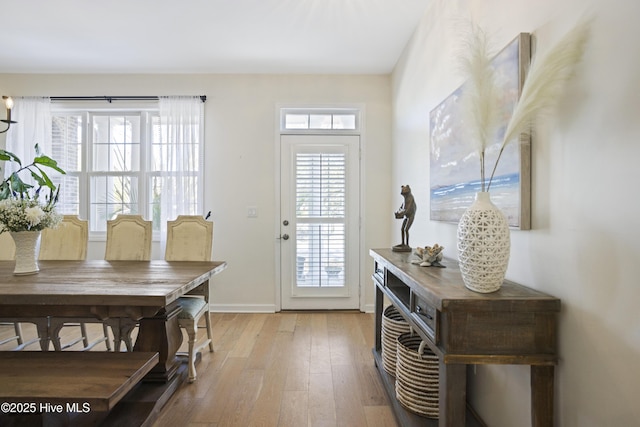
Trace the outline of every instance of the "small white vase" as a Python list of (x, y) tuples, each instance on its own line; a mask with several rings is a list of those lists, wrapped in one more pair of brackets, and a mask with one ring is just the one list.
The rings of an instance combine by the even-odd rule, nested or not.
[(38, 258), (41, 231), (22, 231), (20, 232), (11, 232), (11, 235), (15, 243), (15, 262), (14, 275), (26, 275), (39, 273)]
[(490, 201), (490, 192), (477, 192), (475, 201), (465, 212), (459, 222), (457, 232), (457, 242), (460, 268), (465, 286), (471, 290), (482, 293), (494, 292), (500, 289), (504, 280), (510, 256), (510, 231), (505, 215)]

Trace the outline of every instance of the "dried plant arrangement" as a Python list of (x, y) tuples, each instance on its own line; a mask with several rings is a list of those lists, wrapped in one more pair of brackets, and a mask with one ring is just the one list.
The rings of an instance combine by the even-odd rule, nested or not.
[(591, 24), (590, 20), (581, 20), (542, 56), (534, 56), (522, 89), (522, 93), (516, 104), (503, 136), (499, 152), (488, 179), (486, 178), (485, 151), (494, 140), (498, 124), (498, 100), (499, 94), (496, 88), (494, 70), (491, 65), (491, 50), (488, 36), (480, 27), (472, 23), (463, 43), (465, 49), (460, 59), (461, 69), (467, 80), (462, 102), (465, 120), (469, 125), (469, 132), (474, 141), (480, 160), (482, 192), (489, 191), (497, 167), (505, 147), (522, 133), (529, 133), (532, 121), (549, 112), (557, 103), (567, 82), (574, 74), (575, 67), (581, 60), (585, 51), (589, 37)]

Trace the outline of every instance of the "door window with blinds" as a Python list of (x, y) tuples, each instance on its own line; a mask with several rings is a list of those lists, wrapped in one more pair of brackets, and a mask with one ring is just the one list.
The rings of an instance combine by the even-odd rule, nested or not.
[(297, 152), (295, 158), (296, 254), (296, 277), (297, 287), (320, 287), (345, 286), (345, 211), (346, 158), (345, 153), (308, 152)]
[(359, 142), (359, 135), (281, 135), (281, 179), (280, 202), (281, 210), (279, 232), (282, 309), (353, 309), (359, 307)]

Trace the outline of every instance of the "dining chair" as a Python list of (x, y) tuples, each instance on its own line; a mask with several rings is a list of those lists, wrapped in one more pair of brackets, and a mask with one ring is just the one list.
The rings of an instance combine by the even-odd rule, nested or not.
[[(152, 225), (152, 221), (145, 221), (141, 215), (118, 215), (115, 219), (107, 221), (107, 230), (105, 260), (110, 261), (149, 261), (151, 257)], [(136, 321), (126, 318), (107, 319), (107, 322), (111, 328), (114, 336), (114, 351), (119, 351), (123, 340), (128, 351), (133, 351), (132, 333), (137, 324)]]
[[(65, 215), (57, 228), (48, 228), (42, 231), (40, 245), (39, 260), (86, 260), (88, 240), (88, 220), (82, 220), (76, 215)], [(108, 351), (111, 350), (107, 325), (98, 319), (90, 318), (53, 318), (49, 319), (50, 338), (56, 351), (64, 350), (82, 341), (84, 346), (83, 350), (89, 350), (99, 343), (104, 342)], [(60, 339), (60, 332), (63, 327), (80, 327), (81, 336), (63, 345)], [(103, 335), (95, 340), (90, 342), (85, 323), (101, 323), (103, 327)]]
[[(20, 350), (33, 343), (38, 341), (38, 339), (32, 340), (26, 343), (24, 342), (21, 324), (17, 322), (13, 322), (8, 319), (0, 319), (0, 325), (13, 327), (14, 334), (0, 341), (0, 345), (3, 345), (12, 341), (15, 340), (17, 345), (13, 350)], [(15, 244), (9, 232), (0, 233), (0, 261), (13, 261), (15, 257)]]
[(13, 350), (20, 348), (24, 342), (23, 335), (20, 323), (16, 322), (10, 322), (0, 321), (0, 326), (4, 326), (13, 327), (13, 334), (1, 340), (0, 341), (0, 345), (3, 345), (12, 341), (16, 340), (17, 347)]
[[(202, 216), (180, 215), (173, 221), (167, 221), (167, 232), (165, 256), (165, 261), (211, 261), (213, 234), (213, 222), (205, 220)], [(196, 354), (208, 344), (210, 353), (214, 351), (212, 339), (211, 323), (209, 305), (209, 281), (206, 282), (183, 297), (178, 298), (178, 303), (182, 309), (178, 317), (178, 325), (188, 333), (188, 366), (189, 382), (194, 382), (197, 376), (195, 366)], [(196, 347), (198, 324), (202, 317), (205, 317), (207, 338)]]
[(118, 215), (115, 219), (107, 221), (107, 234), (106, 241), (105, 260), (112, 261), (122, 260), (135, 261), (149, 261), (151, 256), (152, 222), (144, 220), (141, 215)]
[[(14, 260), (15, 252), (15, 245), (9, 232), (0, 233), (0, 260), (5, 261), (10, 261)], [(20, 323), (0, 321), (0, 325), (5, 326), (13, 326), (15, 334), (0, 341), (0, 345), (3, 345), (16, 339), (18, 346), (23, 345), (23, 336)]]
[(39, 260), (82, 260), (86, 259), (88, 240), (88, 221), (79, 219), (77, 215), (64, 215), (62, 220), (58, 227), (44, 229), (41, 234)]

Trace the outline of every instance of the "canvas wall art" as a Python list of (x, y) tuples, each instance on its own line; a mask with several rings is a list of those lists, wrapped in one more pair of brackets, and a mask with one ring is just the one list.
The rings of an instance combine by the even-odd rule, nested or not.
[[(460, 98), (464, 90), (464, 84), (430, 112), (430, 216), (432, 220), (457, 223), (463, 213), (472, 203), (476, 192), (481, 190), (480, 173), (480, 163), (472, 143), (465, 132), (460, 103)], [(519, 143), (510, 143), (504, 151), (496, 172), (491, 188), (491, 200), (506, 215), (510, 228), (530, 230), (530, 189), (531, 185), (530, 168), (530, 136), (522, 134)], [(493, 168), (505, 129), (521, 90), (530, 61), (530, 34), (521, 33), (493, 58), (492, 63), (495, 68), (498, 86), (501, 96), (501, 124), (494, 143), (486, 151), (486, 164)]]

